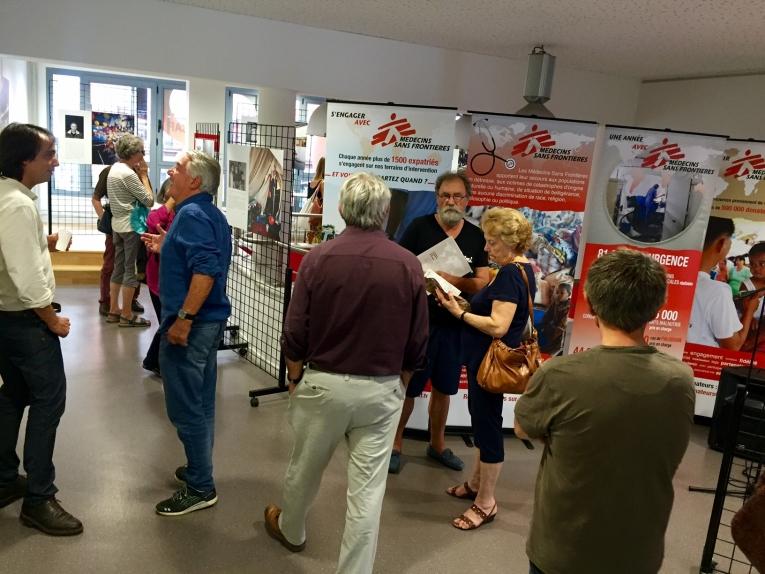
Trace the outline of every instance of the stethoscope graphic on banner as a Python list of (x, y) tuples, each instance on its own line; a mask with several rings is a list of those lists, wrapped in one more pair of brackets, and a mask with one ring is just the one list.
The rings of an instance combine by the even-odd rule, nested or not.
[[(496, 144), (495, 139), (488, 125), (488, 119), (484, 118), (473, 122), (473, 127), (476, 128), (481, 138), (481, 145), (485, 151), (475, 154), (470, 161), (470, 168), (473, 173), (478, 176), (483, 176), (487, 175), (493, 171), (497, 161), (501, 161), (508, 170), (513, 170), (516, 164), (515, 159), (511, 158), (506, 159), (496, 154)], [(476, 166), (476, 161), (484, 157), (488, 157), (492, 160), (487, 170), (478, 170)], [(487, 141), (491, 142), (487, 146)]]

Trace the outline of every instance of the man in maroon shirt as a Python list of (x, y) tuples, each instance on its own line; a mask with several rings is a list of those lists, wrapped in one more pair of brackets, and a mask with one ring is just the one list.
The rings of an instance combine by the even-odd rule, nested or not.
[(340, 194), (339, 211), (348, 226), (340, 236), (313, 249), (302, 262), (284, 326), (282, 346), (287, 361), (290, 397), (289, 421), (296, 438), (284, 484), (283, 509), (271, 504), (265, 510), (265, 526), (270, 535), (291, 551), (297, 552), (305, 548), (305, 518), (320, 485), (322, 474), (340, 440), (345, 439), (349, 452), (348, 489), (346, 521), (337, 572), (372, 573), (389, 457), (408, 382), (415, 369), (423, 368), (428, 334), (428, 311), (421, 264), (413, 254), (388, 239), (382, 230), (389, 211), (390, 192), (381, 179), (366, 173), (357, 173), (344, 182)]

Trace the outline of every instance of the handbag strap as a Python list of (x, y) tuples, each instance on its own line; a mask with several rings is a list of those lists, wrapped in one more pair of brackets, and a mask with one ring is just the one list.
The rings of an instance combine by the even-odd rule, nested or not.
[(535, 337), (536, 333), (536, 329), (534, 328), (533, 313), (533, 302), (530, 291), (530, 287), (526, 271), (523, 264), (518, 262), (514, 262), (514, 264), (520, 272), (525, 284), (527, 291), (528, 298), (529, 320), (531, 323), (531, 338)]

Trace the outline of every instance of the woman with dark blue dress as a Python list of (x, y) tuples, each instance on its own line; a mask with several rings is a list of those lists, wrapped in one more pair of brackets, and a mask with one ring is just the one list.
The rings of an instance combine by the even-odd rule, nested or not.
[[(530, 244), (532, 236), (532, 226), (519, 211), (509, 208), (493, 208), (484, 213), (481, 223), (489, 258), (500, 267), (495, 277), (485, 288), (473, 295), (470, 311), (463, 311), (455, 298), (438, 292), (441, 305), (464, 323), (462, 337), (463, 360), (466, 367), (469, 393), (469, 407), (477, 452), (474, 468), (470, 480), (446, 490), (450, 496), (475, 501), (470, 508), (452, 522), (453, 526), (462, 530), (472, 530), (492, 521), (497, 513), (495, 489), (504, 459), (502, 424), (503, 394), (486, 392), (477, 384), (477, 374), (481, 363), (494, 338), (499, 338), (510, 347), (519, 347), (529, 316), (529, 293), (533, 302), (536, 288), (532, 267), (524, 255)], [(523, 271), (528, 282), (527, 289)]]

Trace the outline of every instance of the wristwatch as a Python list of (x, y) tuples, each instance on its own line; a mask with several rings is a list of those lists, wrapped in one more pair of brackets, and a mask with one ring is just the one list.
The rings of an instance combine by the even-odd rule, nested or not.
[(180, 309), (177, 314), (177, 317), (181, 319), (186, 320), (192, 321), (196, 318), (196, 314), (192, 314), (187, 312), (183, 309)]

